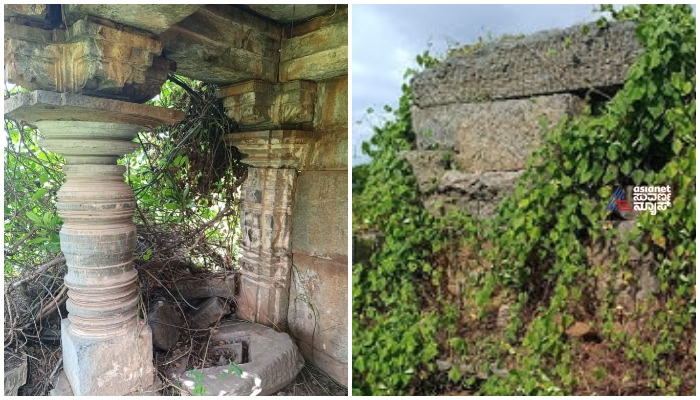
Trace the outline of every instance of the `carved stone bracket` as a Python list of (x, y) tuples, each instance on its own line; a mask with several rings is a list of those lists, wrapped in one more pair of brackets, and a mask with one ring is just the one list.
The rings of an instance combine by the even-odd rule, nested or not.
[(168, 72), (175, 69), (174, 63), (161, 57), (161, 44), (152, 38), (79, 19), (67, 29), (46, 30), (10, 22), (5, 22), (5, 56), (6, 80), (31, 90), (35, 89), (86, 94), (138, 102), (146, 101), (159, 93), (160, 87), (167, 77)]
[(218, 95), (222, 98), (228, 116), (236, 120), (243, 129), (252, 130), (278, 128), (310, 128), (313, 122), (315, 101), (316, 82), (297, 80), (279, 84), (273, 84), (258, 80), (254, 80), (221, 88)]

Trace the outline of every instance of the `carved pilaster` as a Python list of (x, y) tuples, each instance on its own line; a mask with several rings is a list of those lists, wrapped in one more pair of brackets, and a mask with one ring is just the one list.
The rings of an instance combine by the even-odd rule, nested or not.
[(296, 169), (249, 168), (248, 177), (242, 187), (241, 225), (242, 229), (241, 248), (241, 288), (237, 311), (241, 318), (274, 327), (279, 330), (285, 330), (286, 326), (291, 264), (291, 216), (296, 178)]

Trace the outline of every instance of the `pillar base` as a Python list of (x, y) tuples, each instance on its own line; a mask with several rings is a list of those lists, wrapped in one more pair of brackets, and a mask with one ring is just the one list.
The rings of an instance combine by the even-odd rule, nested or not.
[(63, 319), (62, 326), (63, 366), (74, 395), (114, 395), (119, 396), (134, 392), (143, 391), (153, 384), (154, 371), (152, 349), (152, 334), (149, 326), (145, 325), (138, 331), (135, 326), (129, 333), (115, 337), (105, 338), (88, 338), (76, 336), (69, 332), (70, 321), (67, 319)]

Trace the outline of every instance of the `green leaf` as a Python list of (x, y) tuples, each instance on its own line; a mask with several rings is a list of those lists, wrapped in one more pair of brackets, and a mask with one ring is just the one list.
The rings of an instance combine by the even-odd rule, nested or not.
[(49, 190), (45, 188), (41, 188), (37, 190), (33, 196), (32, 195), (31, 201), (35, 201), (39, 199), (45, 195), (48, 191)]
[(235, 363), (233, 363), (230, 359), (229, 362), (229, 367), (227, 371), (228, 374), (235, 373), (239, 378), (242, 376), (242, 372), (243, 372), (241, 367)]
[(52, 215), (51, 213), (44, 213), (42, 217), (43, 217), (42, 219), (43, 225), (47, 227), (51, 227)]
[(27, 210), (26, 215), (29, 219), (37, 224), (41, 224), (42, 223), (42, 219), (35, 213), (31, 211), (28, 211)]
[(176, 203), (169, 202), (171, 203), (165, 203), (164, 207), (169, 210), (174, 210), (179, 208), (179, 205)]
[(640, 185), (643, 181), (644, 177), (644, 171), (640, 170), (635, 170), (631, 175), (631, 176), (633, 180), (636, 185)]
[(461, 372), (457, 366), (453, 366), (450, 370), (448, 374), (448, 378), (454, 383), (456, 383), (460, 381), (462, 377), (462, 376)]
[(674, 154), (678, 155), (681, 151), (683, 147), (683, 143), (678, 139), (674, 139), (672, 143), (672, 149), (674, 153)]

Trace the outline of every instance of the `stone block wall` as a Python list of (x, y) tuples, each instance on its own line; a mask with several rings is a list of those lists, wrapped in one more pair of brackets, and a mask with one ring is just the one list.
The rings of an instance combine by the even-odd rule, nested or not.
[(491, 44), (466, 47), (438, 65), (416, 76), (412, 83), (414, 98), (412, 113), (413, 128), (416, 133), (416, 150), (404, 153), (405, 159), (412, 165), (425, 206), (436, 214), (442, 214), (453, 208), (465, 209), (481, 218), (492, 215), (499, 201), (511, 191), (525, 168), (530, 155), (541, 144), (543, 128), (550, 129), (564, 118), (579, 114), (586, 105), (586, 94), (612, 93), (623, 84), (627, 70), (641, 50), (632, 24), (620, 23), (602, 29), (593, 24), (537, 33), (523, 38), (502, 40)]

